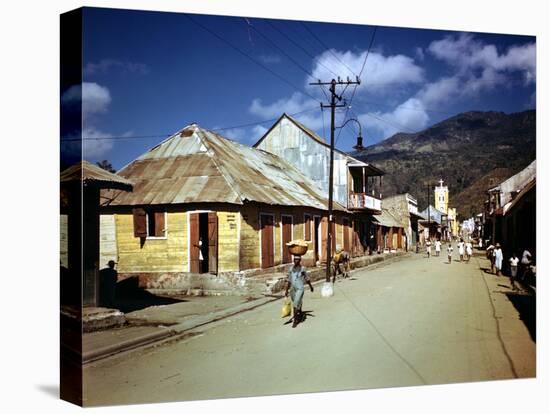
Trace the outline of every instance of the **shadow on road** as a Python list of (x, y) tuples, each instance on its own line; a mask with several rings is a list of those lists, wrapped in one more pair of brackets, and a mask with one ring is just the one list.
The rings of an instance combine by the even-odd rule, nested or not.
[(484, 273), (493, 275), (494, 274), (491, 270), (490, 268), (484, 268), (480, 267), (480, 271), (481, 269)]
[[(299, 323), (300, 324), (304, 323), (307, 319), (309, 317), (316, 317), (313, 313), (313, 311), (309, 311), (305, 310), (307, 311), (302, 311), (303, 318), (302, 319)], [(293, 322), (293, 317), (284, 323), (284, 325), (287, 325)]]
[(124, 313), (127, 313), (139, 310), (152, 306), (166, 305), (183, 302), (188, 302), (187, 300), (158, 296), (140, 288), (137, 285), (137, 280), (130, 278), (117, 283), (116, 294), (115, 307)]
[(523, 322), (527, 328), (531, 337), (534, 342), (536, 342), (536, 295), (528, 295), (514, 292), (506, 293), (506, 295), (519, 313), (519, 317)]

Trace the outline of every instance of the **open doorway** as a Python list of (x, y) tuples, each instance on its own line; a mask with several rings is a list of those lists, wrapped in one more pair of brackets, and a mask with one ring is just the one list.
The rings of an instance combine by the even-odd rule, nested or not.
[(199, 213), (190, 213), (190, 271), (193, 273), (208, 273), (217, 274), (217, 258), (218, 252), (217, 245), (218, 241), (217, 216), (215, 212), (204, 212)]

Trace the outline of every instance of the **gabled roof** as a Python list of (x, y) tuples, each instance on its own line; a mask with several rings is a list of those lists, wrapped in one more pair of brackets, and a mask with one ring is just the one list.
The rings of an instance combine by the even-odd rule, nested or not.
[[(293, 167), (280, 158), (270, 153), (237, 143), (208, 130), (192, 124), (162, 142), (120, 170), (119, 174), (135, 182), (133, 193), (106, 192), (102, 194), (105, 199), (103, 205), (117, 206), (124, 205), (153, 205), (214, 202), (219, 203), (241, 204), (250, 201), (273, 205), (304, 206), (327, 210), (327, 202), (320, 189), (310, 180)], [(334, 209), (344, 211), (344, 207), (335, 202)]]
[[(279, 118), (253, 146), (253, 147), (257, 148), (261, 143), (278, 124), (284, 119), (288, 120), (304, 132), (308, 136), (323, 146), (330, 149), (330, 143), (327, 143), (325, 140), (312, 130), (308, 128), (291, 116), (285, 113), (283, 113)], [(335, 148), (334, 150), (347, 158), (349, 166), (364, 167), (370, 169), (373, 175), (384, 175), (385, 172), (371, 164), (359, 160), (351, 156), (345, 152)]]
[(130, 180), (116, 174), (114, 174), (84, 160), (82, 160), (61, 172), (60, 181), (62, 184), (66, 184), (74, 182), (81, 182), (85, 184), (93, 184), (101, 188), (115, 188), (130, 191), (132, 190), (133, 184)]

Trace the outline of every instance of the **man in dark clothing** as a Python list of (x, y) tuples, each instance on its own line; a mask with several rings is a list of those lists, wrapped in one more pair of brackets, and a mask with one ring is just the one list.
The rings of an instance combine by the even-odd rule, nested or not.
[(114, 307), (115, 303), (115, 295), (116, 285), (118, 277), (118, 272), (114, 268), (116, 263), (112, 259), (108, 263), (108, 267), (101, 270), (100, 273), (100, 301), (103, 306), (108, 307)]

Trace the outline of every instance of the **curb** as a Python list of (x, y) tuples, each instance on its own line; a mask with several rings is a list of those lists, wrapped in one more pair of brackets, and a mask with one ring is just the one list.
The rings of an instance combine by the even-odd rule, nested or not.
[[(171, 337), (179, 336), (191, 330), (235, 315), (247, 311), (249, 311), (264, 305), (282, 299), (282, 295), (273, 294), (272, 296), (268, 296), (226, 309), (211, 313), (207, 315), (200, 316), (188, 321), (173, 325), (168, 328), (164, 327), (159, 327), (160, 331), (154, 332), (90, 351), (82, 354), (82, 365), (101, 360), (125, 351), (130, 351), (140, 347), (156, 343)], [(358, 267), (350, 270), (350, 274), (369, 268), (377, 267), (380, 265), (390, 263), (399, 258), (407, 257), (407, 253), (403, 253), (366, 265), (368, 266)], [(311, 282), (314, 286), (326, 282), (322, 277)]]
[(243, 304), (195, 318), (189, 321), (174, 325), (169, 328), (163, 327), (159, 327), (161, 331), (154, 332), (130, 339), (111, 345), (93, 350), (82, 354), (82, 364), (86, 364), (107, 358), (124, 351), (129, 351), (147, 345), (155, 343), (174, 336), (178, 336), (198, 327), (221, 320), (234, 315), (257, 308), (271, 302), (281, 299), (280, 295), (258, 299)]

